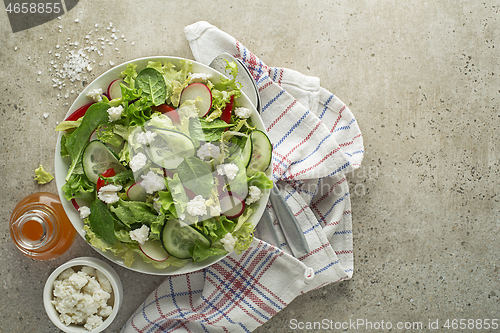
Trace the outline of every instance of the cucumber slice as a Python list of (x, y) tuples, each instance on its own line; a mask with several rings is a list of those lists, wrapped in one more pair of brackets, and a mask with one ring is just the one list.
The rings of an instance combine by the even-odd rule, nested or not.
[(246, 141), (245, 145), (241, 153), (241, 158), (246, 168), (249, 166), (251, 160), (252, 154), (252, 149), (253, 151), (252, 145), (253, 147), (252, 141), (249, 137)]
[(272, 147), (271, 143), (269, 139), (265, 133), (259, 130), (255, 130), (250, 133), (250, 138), (252, 142), (252, 155), (249, 163), (247, 167), (247, 173), (250, 177), (259, 171), (266, 171), (269, 166), (271, 162), (272, 152)]
[(161, 234), (161, 241), (164, 248), (170, 255), (179, 259), (186, 259), (191, 258), (190, 249), (198, 242), (200, 242), (207, 246), (211, 245), (210, 240), (200, 232), (179, 219), (170, 219), (166, 221)]
[(119, 161), (117, 156), (112, 150), (99, 140), (94, 140), (87, 144), (87, 145), (84, 149), (82, 157), (82, 163), (84, 171), (87, 177), (92, 182), (96, 184), (100, 174), (110, 168), (113, 168), (117, 174), (127, 170)]
[(167, 129), (151, 128), (149, 130), (158, 134), (157, 135), (154, 140), (149, 146), (145, 148), (146, 153), (153, 163), (167, 169), (175, 169), (184, 159), (184, 157), (191, 157), (195, 155), (195, 146), (193, 141), (183, 133)]

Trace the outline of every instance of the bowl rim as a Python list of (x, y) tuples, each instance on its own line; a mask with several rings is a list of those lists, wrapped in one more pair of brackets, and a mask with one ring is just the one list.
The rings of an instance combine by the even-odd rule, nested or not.
[(68, 326), (63, 323), (59, 318), (59, 314), (51, 302), (53, 299), (53, 288), (54, 282), (61, 273), (68, 268), (78, 266), (88, 266), (98, 270), (106, 276), (112, 286), (114, 301), (112, 312), (104, 321), (102, 325), (91, 331), (94, 332), (100, 332), (107, 328), (115, 319), (122, 304), (123, 300), (123, 286), (120, 278), (114, 269), (110, 265), (99, 259), (91, 257), (79, 257), (70, 260), (57, 267), (49, 276), (46, 281), (43, 292), (43, 301), (45, 310), (48, 316), (54, 324), (56, 326), (63, 331), (68, 333), (89, 332), (82, 326), (72, 324)]
[[(111, 78), (116, 79), (119, 73), (125, 69), (128, 64), (132, 63), (137, 64), (138, 69), (145, 67), (148, 61), (157, 61), (178, 63), (182, 60), (188, 60), (192, 62), (193, 66), (193, 73), (197, 69), (203, 69), (204, 72), (223, 76), (225, 75), (204, 64), (191, 59), (181, 57), (169, 56), (148, 56), (134, 59), (124, 62), (104, 72), (87, 85), (83, 91), (79, 94), (68, 110), (66, 117), (83, 105), (89, 102), (90, 98), (86, 96), (86, 92), (103, 86), (97, 85), (102, 82), (109, 84)], [(226, 257), (227, 255), (214, 256), (200, 262), (190, 262), (182, 267), (178, 267), (170, 266), (164, 269), (157, 269), (151, 263), (147, 263), (140, 259), (139, 255), (134, 253), (134, 261), (131, 266), (127, 266), (122, 258), (114, 255), (111, 251), (103, 251), (94, 247), (86, 242), (90, 247), (111, 261), (127, 269), (141, 273), (153, 275), (176, 275), (190, 273), (203, 269), (212, 265)], [(61, 138), (63, 133), (60, 132), (57, 139), (55, 157), (55, 177), (57, 189), (66, 214), (80, 236), (85, 240), (85, 233), (83, 229), (83, 222), (80, 218), (78, 213), (70, 202), (63, 196), (62, 187), (65, 183), (65, 179), (67, 168), (65, 167), (67, 163), (61, 158), (60, 151), (60, 146)], [(255, 124), (256, 128), (266, 132), (264, 124), (260, 116), (255, 108), (246, 95), (242, 92), (238, 100), (241, 105), (252, 110), (251, 120)], [(260, 204), (249, 219), (255, 226), (258, 223), (266, 207), (266, 203), (270, 194), (270, 190), (263, 190), (261, 199), (259, 200)], [(265, 173), (271, 180), (273, 165), (272, 161)]]

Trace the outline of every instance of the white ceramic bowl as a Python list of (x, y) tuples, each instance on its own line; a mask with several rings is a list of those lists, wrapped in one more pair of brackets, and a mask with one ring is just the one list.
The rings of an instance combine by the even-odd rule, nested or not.
[(88, 266), (94, 268), (104, 274), (111, 284), (113, 291), (112, 296), (113, 302), (111, 315), (104, 320), (102, 325), (91, 332), (100, 332), (106, 329), (114, 320), (121, 306), (123, 299), (123, 289), (121, 281), (118, 275), (110, 265), (98, 259), (90, 257), (79, 257), (71, 260), (60, 266), (54, 270), (47, 280), (44, 289), (43, 297), (44, 305), (47, 314), (53, 323), (61, 330), (68, 333), (74, 333), (89, 332), (82, 326), (72, 324), (68, 326), (63, 323), (59, 318), (59, 313), (51, 302), (53, 299), (53, 287), (55, 279), (65, 270), (71, 267), (75, 267), (75, 271), (79, 270), (82, 266)]
[[(146, 66), (149, 61), (161, 61), (162, 63), (169, 62), (179, 68), (182, 58), (159, 56), (157, 57), (149, 57), (132, 60), (121, 64), (109, 70), (101, 75), (88, 85), (80, 95), (76, 99), (68, 111), (67, 117), (80, 107), (92, 101), (91, 98), (87, 97), (87, 93), (97, 88), (101, 88), (105, 91), (111, 81), (118, 78), (121, 72), (126, 69), (128, 63), (133, 63), (137, 65), (137, 72)], [(209, 266), (222, 259), (225, 256), (214, 256), (200, 262), (191, 262), (182, 267), (177, 267), (171, 266), (164, 269), (157, 269), (151, 264), (144, 262), (138, 254), (134, 254), (135, 259), (131, 267), (126, 266), (122, 258), (114, 255), (111, 251), (104, 252), (93, 247), (98, 252), (115, 263), (131, 270), (143, 273), (157, 275), (171, 275), (188, 273), (202, 269)], [(60, 145), (62, 133), (60, 133), (57, 143), (55, 157), (55, 178), (57, 185), (59, 195), (66, 214), (81, 237), (85, 239), (85, 232), (83, 229), (84, 224), (77, 211), (70, 202), (64, 198), (64, 194), (61, 189), (65, 182), (65, 178), (69, 168), (69, 160), (61, 158), (60, 151)], [(251, 119), (256, 128), (261, 130), (266, 131), (265, 127), (260, 117), (255, 108), (246, 95), (242, 94), (238, 99), (240, 105), (252, 110)], [(254, 213), (250, 216), (249, 220), (253, 225), (257, 225), (262, 215), (269, 197), (269, 190), (263, 192), (259, 205)], [(204, 73), (211, 74), (213, 83), (218, 82), (221, 74), (210, 67), (192, 60), (193, 66), (192, 71), (198, 73)], [(266, 170), (266, 175), (271, 179), (272, 165)]]

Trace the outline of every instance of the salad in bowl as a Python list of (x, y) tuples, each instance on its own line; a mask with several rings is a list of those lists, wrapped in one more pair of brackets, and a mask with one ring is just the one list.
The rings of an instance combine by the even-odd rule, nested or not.
[(272, 148), (259, 116), (236, 82), (237, 68), (232, 62), (227, 64), (227, 77), (202, 64), (190, 60), (171, 57), (157, 57), (134, 60), (118, 66), (103, 74), (88, 86), (71, 107), (67, 117), (55, 128), (60, 132), (56, 152), (56, 180), (65, 210), (76, 229), (92, 247), (114, 262), (140, 272), (165, 275), (186, 273), (209, 266), (233, 251), (240, 253), (248, 248), (253, 238), (253, 231), (263, 211), (273, 184), (269, 178)]

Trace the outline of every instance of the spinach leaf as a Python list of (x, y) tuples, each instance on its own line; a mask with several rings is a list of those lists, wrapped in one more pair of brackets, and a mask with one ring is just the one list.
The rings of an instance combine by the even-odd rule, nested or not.
[(147, 97), (150, 102), (154, 105), (157, 106), (165, 103), (167, 94), (165, 81), (161, 73), (157, 70), (153, 68), (144, 68), (138, 75), (135, 80), (138, 89), (142, 89), (142, 97)]
[(219, 141), (223, 132), (224, 132), (226, 128), (234, 126), (223, 121), (218, 119), (212, 121), (208, 121), (203, 118), (191, 118), (189, 125), (189, 129), (191, 137), (195, 140), (208, 142)]
[(114, 219), (106, 204), (104, 204), (101, 200), (97, 199), (90, 206), (91, 214), (89, 215), (89, 219), (90, 227), (95, 234), (101, 238), (110, 245), (114, 245), (116, 240), (114, 230)]
[(91, 135), (99, 126), (108, 122), (108, 115), (107, 111), (110, 106), (106, 103), (102, 102), (100, 103), (96, 103), (90, 106), (82, 120), (81, 124), (67, 137), (65, 142), (64, 142), (67, 154), (71, 157), (72, 161), (65, 180), (68, 181), (77, 164), (81, 159), (81, 155), (85, 147), (88, 143)]
[(181, 181), (184, 186), (192, 191), (197, 195), (201, 195), (204, 197), (208, 197), (210, 194), (214, 185), (214, 181), (213, 176), (209, 168), (206, 163), (195, 157), (191, 157), (183, 159), (185, 160), (179, 164), (177, 168), (178, 173)]

